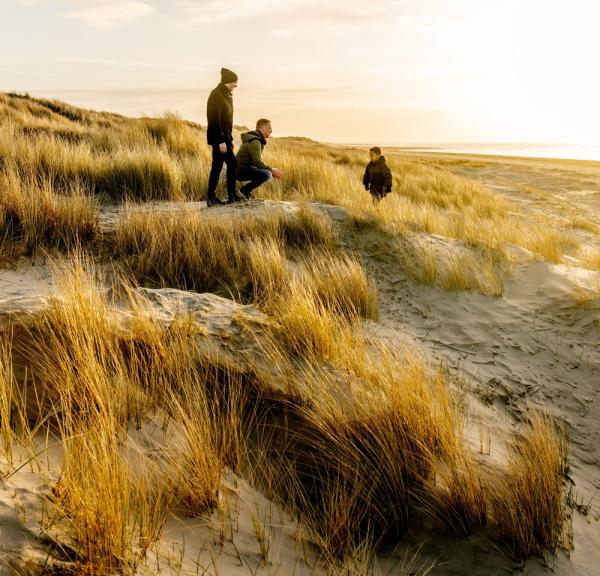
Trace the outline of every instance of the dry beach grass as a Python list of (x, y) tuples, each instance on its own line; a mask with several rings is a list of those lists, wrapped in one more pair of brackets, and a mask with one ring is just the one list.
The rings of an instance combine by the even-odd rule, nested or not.
[[(373, 208), (360, 183), (360, 173), (365, 164), (363, 151), (354, 149), (339, 150), (303, 139), (272, 141), (269, 151), (270, 161), (283, 169), (287, 178), (272, 183), (262, 192), (267, 198), (318, 201), (346, 207), (358, 222), (373, 221), (403, 240), (398, 243), (399, 258), (410, 259), (416, 271), (413, 277), (426, 282), (436, 282), (449, 289), (476, 289), (489, 294), (501, 294), (503, 270), (497, 265), (511, 260), (506, 253), (507, 242), (533, 251), (539, 257), (558, 263), (565, 247), (572, 242), (567, 227), (560, 228), (547, 221), (531, 221), (524, 218), (506, 201), (474, 182), (456, 175), (442, 162), (425, 162), (393, 154), (388, 160), (395, 175), (394, 192), (378, 208)], [(1, 95), (0, 112), (4, 120), (0, 135), (0, 155), (5, 177), (43, 191), (35, 193), (52, 205), (70, 205), (71, 214), (85, 214), (86, 235), (93, 229), (93, 207), (85, 196), (93, 194), (105, 201), (194, 200), (203, 198), (209, 160), (201, 129), (170, 114), (162, 118), (136, 120), (73, 108), (65, 104), (14, 95)], [(465, 248), (465, 259), (472, 260), (482, 272), (484, 280), (467, 271), (459, 277), (443, 265), (444, 256), (418, 242), (420, 234), (434, 234), (459, 241)], [(73, 229), (72, 218), (62, 222), (59, 216), (53, 224), (66, 238), (76, 238), (85, 231)], [(34, 202), (23, 200), (20, 206), (23, 221), (31, 220)], [(2, 199), (2, 211), (7, 214), (14, 210), (9, 197)]]
[[(568, 232), (514, 212), (510, 203), (444, 165), (391, 156), (396, 191), (374, 209), (360, 183), (364, 152), (339, 149), (300, 139), (274, 140), (269, 156), (287, 175), (260, 191), (268, 199), (297, 201), (293, 211), (276, 207), (255, 213), (175, 207), (166, 211), (147, 209), (146, 201), (201, 200), (209, 164), (201, 129), (174, 116), (135, 120), (17, 95), (0, 95), (0, 219), (3, 235), (0, 255), (9, 261), (51, 251), (58, 289), (42, 310), (16, 318), (0, 334), (0, 432), (5, 477), (20, 467), (12, 449), (36, 439), (35, 463), (44, 466), (38, 452), (60, 447), (49, 475), (43, 529), (76, 552), (68, 569), (81, 574), (134, 574), (156, 554), (169, 519), (222, 517), (226, 508), (223, 477), (231, 473), (243, 478), (300, 523), (316, 556), (329, 573), (374, 574), (370, 559), (382, 545), (399, 542), (413, 525), (430, 525), (437, 531), (459, 537), (482, 535), (516, 560), (557, 551), (567, 519), (564, 489), (566, 446), (564, 436), (548, 416), (534, 416), (513, 439), (508, 460), (485, 464), (465, 439), (465, 412), (443, 370), (430, 365), (415, 346), (397, 346), (376, 337), (364, 325), (379, 319), (380, 305), (377, 288), (345, 240), (357, 230), (374, 230), (389, 243), (408, 277), (449, 290), (475, 290), (498, 297), (512, 260), (507, 244), (515, 244), (555, 263), (572, 240)], [(239, 333), (253, 336), (250, 344), (240, 350), (228, 335), (222, 337), (238, 365), (209, 346), (214, 336), (183, 311), (167, 322), (158, 321), (137, 285), (218, 294), (261, 311), (261, 328), (248, 328), (242, 308), (232, 322)], [(262, 563), (269, 564), (268, 532), (257, 515), (253, 525)], [(348, 210), (347, 223), (337, 223), (310, 202), (332, 203)], [(102, 207), (117, 202), (122, 207), (109, 230), (99, 225)], [(136, 434), (150, 427), (158, 441), (150, 453), (139, 449)], [(410, 560), (397, 570), (401, 574), (430, 572)]]

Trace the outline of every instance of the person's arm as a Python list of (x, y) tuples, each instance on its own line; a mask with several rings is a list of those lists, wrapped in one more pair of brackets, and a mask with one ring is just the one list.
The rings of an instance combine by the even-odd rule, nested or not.
[(223, 131), (222, 126), (221, 119), (223, 111), (223, 102), (217, 93), (211, 93), (208, 100), (207, 107), (207, 117), (208, 125), (212, 127), (213, 133), (218, 136), (219, 144), (226, 143), (227, 140)]
[(261, 169), (272, 170), (262, 159), (262, 148), (260, 144), (259, 140), (254, 140), (248, 143), (248, 150), (250, 154), (251, 160), (251, 165), (257, 168)]
[(369, 170), (369, 166), (367, 164), (363, 178), (363, 184), (366, 190), (369, 190), (370, 182)]
[(386, 164), (385, 177), (385, 182), (386, 192), (390, 192), (392, 191), (392, 187), (393, 181), (391, 169)]

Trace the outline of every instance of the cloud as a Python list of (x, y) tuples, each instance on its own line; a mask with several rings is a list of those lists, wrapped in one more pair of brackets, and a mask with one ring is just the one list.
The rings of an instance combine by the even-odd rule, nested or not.
[(64, 17), (68, 19), (78, 20), (86, 24), (94, 27), (105, 28), (124, 23), (131, 22), (156, 13), (156, 8), (151, 4), (136, 0), (93, 0), (86, 2), (72, 0), (67, 3), (74, 7), (63, 13)]
[(144, 69), (150, 69), (165, 70), (203, 72), (213, 69), (212, 65), (193, 66), (173, 64), (157, 63), (138, 61), (121, 61), (105, 59), (87, 58), (75, 58), (71, 59), (62, 60), (62, 62), (70, 64), (98, 65), (100, 66), (121, 68)]
[(178, 0), (174, 3), (177, 10), (187, 17), (187, 23), (204, 23), (217, 20), (238, 19), (248, 18), (265, 14), (288, 12), (300, 7), (304, 7), (308, 4), (319, 5), (319, 0)]

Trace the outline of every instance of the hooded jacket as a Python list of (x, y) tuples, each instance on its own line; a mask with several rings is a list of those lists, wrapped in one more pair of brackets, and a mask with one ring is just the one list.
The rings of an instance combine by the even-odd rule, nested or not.
[(216, 88), (211, 91), (207, 103), (207, 119), (208, 123), (207, 134), (207, 140), (209, 145), (215, 146), (224, 143), (231, 145), (233, 141), (233, 136), (232, 132), (233, 126), (233, 112), (234, 112), (232, 95), (228, 88), (221, 82)]
[(366, 188), (381, 190), (385, 189), (386, 192), (390, 192), (392, 188), (392, 174), (390, 169), (387, 164), (384, 156), (380, 156), (379, 160), (368, 162), (363, 178), (363, 183)]
[(247, 132), (241, 135), (242, 143), (237, 153), (237, 174), (242, 174), (252, 167), (261, 169), (272, 170), (262, 159), (262, 153), (268, 142), (258, 130)]

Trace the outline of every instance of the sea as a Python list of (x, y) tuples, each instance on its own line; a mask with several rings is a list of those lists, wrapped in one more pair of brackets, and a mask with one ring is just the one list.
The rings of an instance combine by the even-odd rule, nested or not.
[(600, 161), (600, 145), (531, 144), (507, 143), (455, 143), (453, 144), (429, 144), (393, 146), (395, 148), (400, 148), (405, 151), (487, 155), (537, 158), (587, 160)]

